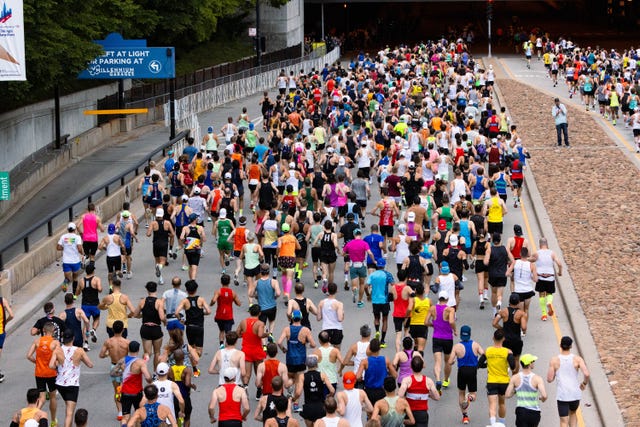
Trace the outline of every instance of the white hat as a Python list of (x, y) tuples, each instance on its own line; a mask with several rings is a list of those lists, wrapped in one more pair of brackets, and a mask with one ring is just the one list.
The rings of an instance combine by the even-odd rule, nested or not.
[(414, 168), (416, 167), (415, 162), (411, 161), (410, 161), (408, 165), (408, 168)]
[(223, 377), (228, 380), (235, 380), (237, 376), (239, 370), (235, 367), (231, 366), (226, 368), (225, 368), (223, 372)]
[(439, 300), (440, 299), (444, 299), (448, 300), (449, 299), (449, 295), (447, 291), (445, 290), (441, 290), (438, 295)]
[(184, 201), (188, 201), (189, 200), (189, 196), (185, 194), (183, 194), (181, 198), (183, 202)]
[(159, 375), (165, 375), (167, 374), (169, 370), (169, 365), (166, 363), (162, 362), (158, 364), (156, 368), (156, 373)]
[(159, 218), (164, 217), (164, 210), (162, 208), (158, 208), (155, 214), (156, 218)]
[(193, 188), (193, 193), (195, 194), (199, 194), (201, 193), (201, 189), (200, 188), (196, 186), (196, 187)]
[(334, 148), (332, 147), (328, 147), (327, 150), (328, 153), (334, 153)]
[(289, 168), (293, 168), (292, 169), (296, 167), (296, 166), (294, 162), (290, 162), (289, 164)]
[(449, 242), (451, 246), (457, 246), (459, 242), (458, 236), (454, 234), (452, 234), (449, 239)]
[(408, 222), (415, 222), (416, 215), (415, 212), (408, 212), (407, 218)]
[(219, 218), (223, 218), (223, 219), (227, 217), (227, 212), (226, 208), (221, 208), (219, 212)]
[(344, 157), (340, 157), (339, 160), (338, 164), (339, 166), (343, 166), (346, 165), (346, 161)]
[(76, 230), (76, 224), (72, 222), (69, 222), (67, 228), (69, 230)]
[(398, 231), (401, 233), (405, 233), (407, 229), (406, 225), (405, 224), (402, 224), (398, 225)]
[(227, 172), (226, 174), (225, 172), (224, 179), (231, 179), (232, 177), (231, 173), (230, 172)]
[(24, 423), (24, 427), (38, 427), (39, 425), (38, 421), (37, 421), (34, 419), (29, 419)]

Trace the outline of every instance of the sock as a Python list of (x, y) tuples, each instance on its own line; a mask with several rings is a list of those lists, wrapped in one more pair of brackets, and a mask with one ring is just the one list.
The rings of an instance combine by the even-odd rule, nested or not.
[(505, 424), (505, 419), (503, 418), (498, 418), (498, 422), (503, 423), (501, 424)]
[(546, 304), (552, 304), (553, 300), (553, 296), (552, 294), (548, 294), (546, 297)]
[(495, 424), (496, 420), (496, 417), (490, 417), (490, 425), (491, 425)]
[(75, 279), (72, 283), (72, 288), (74, 296), (76, 293), (77, 288), (78, 284), (78, 281), (76, 280)]
[(380, 326), (379, 324), (375, 324), (374, 327), (377, 333), (378, 332), (380, 331)]
[(539, 303), (541, 310), (543, 316), (547, 315), (546, 304), (546, 298), (544, 297), (540, 297), (539, 299)]
[(159, 269), (162, 270), (164, 266), (163, 264), (159, 264)]
[(384, 342), (385, 340), (387, 331), (383, 330), (381, 333), (381, 341)]

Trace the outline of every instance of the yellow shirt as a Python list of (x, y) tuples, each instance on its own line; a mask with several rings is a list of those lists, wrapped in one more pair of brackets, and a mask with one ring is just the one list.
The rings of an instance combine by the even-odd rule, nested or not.
[(495, 383), (502, 384), (509, 383), (510, 379), (509, 372), (509, 367), (507, 358), (509, 352), (508, 348), (491, 346), (486, 349), (485, 353), (487, 361), (487, 366), (488, 376), (487, 383)]
[(120, 298), (122, 294), (114, 292), (112, 295), (114, 301), (108, 307), (107, 312), (107, 316), (106, 327), (112, 328), (113, 324), (116, 320), (120, 320), (124, 323), (124, 328), (128, 328), (128, 321), (127, 310), (126, 306), (120, 302)]
[(491, 204), (488, 209), (488, 213), (487, 218), (488, 222), (495, 223), (499, 223), (503, 221), (502, 209), (499, 198), (500, 197), (496, 196), (491, 198)]
[(429, 311), (431, 304), (429, 298), (426, 297), (423, 299), (416, 297), (414, 299), (414, 306), (411, 312), (410, 325), (419, 325), (423, 326), (426, 317)]

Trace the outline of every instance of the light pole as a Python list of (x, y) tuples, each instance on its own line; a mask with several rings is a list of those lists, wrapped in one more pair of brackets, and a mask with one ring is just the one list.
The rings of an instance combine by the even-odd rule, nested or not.
[(260, 0), (256, 0), (256, 43), (257, 65), (260, 66), (262, 65), (261, 55), (262, 56), (261, 42), (260, 19)]
[(487, 31), (488, 37), (488, 57), (490, 58), (492, 57), (491, 46), (491, 37), (492, 39), (491, 30), (491, 26), (493, 14), (493, 0), (488, 0), (487, 5), (487, 11), (488, 33)]

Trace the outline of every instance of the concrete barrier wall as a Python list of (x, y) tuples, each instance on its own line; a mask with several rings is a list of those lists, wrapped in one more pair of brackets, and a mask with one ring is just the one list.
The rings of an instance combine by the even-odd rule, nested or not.
[[(0, 171), (11, 171), (14, 167), (37, 151), (51, 143), (55, 138), (54, 109), (54, 99), (45, 101), (20, 108), (0, 115)], [(87, 116), (83, 115), (84, 110), (97, 108), (97, 100), (117, 91), (117, 83), (114, 83), (60, 97), (61, 119), (61, 134), (68, 134), (74, 137), (80, 135), (96, 126), (97, 122), (96, 116)], [(125, 83), (125, 89), (131, 86), (128, 79)]]

